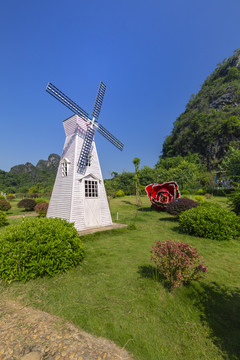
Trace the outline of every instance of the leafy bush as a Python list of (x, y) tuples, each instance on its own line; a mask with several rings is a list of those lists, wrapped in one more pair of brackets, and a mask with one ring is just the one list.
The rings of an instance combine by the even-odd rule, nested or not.
[(200, 188), (197, 192), (198, 195), (204, 195), (205, 194), (205, 190), (201, 189)]
[(34, 208), (35, 212), (37, 212), (38, 213), (40, 217), (44, 217), (46, 216), (49, 204), (44, 202), (45, 203), (38, 203)]
[(17, 204), (18, 208), (23, 208), (27, 211), (35, 210), (34, 209), (34, 208), (36, 205), (37, 204), (35, 200), (31, 199), (23, 199)]
[(195, 207), (199, 206), (199, 204), (193, 200), (192, 200), (188, 198), (181, 198), (176, 200), (175, 200), (167, 204), (166, 211), (170, 214), (175, 216), (179, 216), (181, 213), (182, 212)]
[(195, 198), (195, 200), (199, 203), (200, 203), (204, 201), (204, 197), (200, 195), (196, 195)]
[(10, 200), (12, 200), (16, 198), (17, 197), (13, 194), (11, 193), (7, 195), (7, 199)]
[(0, 199), (0, 211), (9, 211), (7, 210), (11, 209), (11, 207), (10, 203), (5, 200), (6, 199)]
[(64, 272), (80, 263), (84, 256), (83, 245), (77, 231), (71, 223), (57, 218), (39, 218), (29, 219), (23, 220), (19, 226), (9, 226), (6, 230), (0, 237), (0, 277), (9, 282), (19, 280), (25, 282), (31, 279), (47, 275), (52, 277), (58, 273)]
[(232, 211), (234, 211), (238, 216), (240, 213), (240, 190), (238, 189), (237, 189), (229, 195), (228, 200), (229, 205)]
[(35, 200), (37, 204), (42, 203), (48, 203), (48, 201), (43, 198), (35, 198)]
[(182, 213), (179, 217), (180, 230), (191, 235), (213, 239), (220, 240), (226, 240), (233, 239), (239, 237), (240, 233), (240, 228), (239, 219), (237, 215), (233, 212), (225, 208), (222, 208), (219, 204), (205, 203), (198, 207), (188, 210)]
[(5, 196), (4, 195), (0, 195), (0, 199), (4, 199), (5, 201)]
[(0, 227), (3, 227), (1, 226), (7, 225), (7, 216), (5, 212), (4, 211), (0, 211)]
[(189, 195), (190, 193), (190, 191), (188, 190), (181, 190), (181, 195)]
[(123, 197), (125, 194), (123, 190), (118, 190), (116, 193), (116, 197)]
[(202, 273), (205, 273), (207, 270), (207, 266), (203, 266), (204, 262), (200, 257), (196, 249), (190, 246), (189, 244), (177, 241), (167, 240), (169, 241), (160, 241), (155, 243), (152, 247), (151, 255), (152, 254), (151, 259), (155, 262), (157, 269), (160, 275), (164, 277), (169, 287), (177, 287), (182, 285), (188, 283), (193, 280), (198, 280), (202, 277)]

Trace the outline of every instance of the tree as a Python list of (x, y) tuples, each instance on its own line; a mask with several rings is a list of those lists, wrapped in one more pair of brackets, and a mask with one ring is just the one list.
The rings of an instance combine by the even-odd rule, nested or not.
[(226, 177), (235, 182), (240, 182), (240, 151), (238, 148), (232, 147), (230, 146), (229, 150), (226, 155), (222, 161), (220, 168), (221, 171), (225, 173)]
[(136, 157), (136, 158), (133, 159), (133, 163), (135, 167), (135, 175), (134, 177), (136, 189), (136, 200), (137, 206), (141, 206), (142, 205), (139, 192), (140, 183), (139, 176), (139, 169), (140, 159)]

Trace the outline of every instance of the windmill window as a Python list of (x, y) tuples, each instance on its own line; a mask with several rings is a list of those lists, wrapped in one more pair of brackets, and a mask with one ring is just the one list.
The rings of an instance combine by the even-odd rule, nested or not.
[(87, 167), (91, 166), (92, 157), (92, 153), (91, 155), (90, 153), (86, 161), (86, 166), (89, 166)]
[(94, 198), (98, 197), (98, 183), (97, 181), (85, 180), (85, 197), (90, 198)]
[(69, 163), (65, 158), (62, 163), (62, 177), (64, 177), (68, 176), (69, 168)]

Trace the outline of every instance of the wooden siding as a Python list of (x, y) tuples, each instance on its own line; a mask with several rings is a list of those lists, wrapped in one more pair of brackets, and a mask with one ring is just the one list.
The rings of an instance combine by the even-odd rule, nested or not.
[[(86, 122), (82, 120), (79, 116), (75, 115), (63, 122), (65, 132), (67, 137), (64, 145), (62, 157), (59, 166), (51, 199), (50, 202), (47, 217), (58, 217), (74, 223), (76, 228), (79, 230), (83, 230), (89, 227), (95, 227), (112, 225), (112, 221), (101, 171), (98, 157), (96, 149), (95, 142), (93, 142), (91, 153), (92, 153), (92, 158), (91, 165), (86, 169), (86, 173), (84, 176), (77, 173), (77, 164), (79, 156), (83, 143), (84, 136), (86, 129)], [(98, 179), (98, 189), (99, 197), (91, 200), (85, 198), (84, 179), (88, 178), (89, 179), (95, 180), (92, 175)], [(67, 158), (70, 162), (68, 176), (66, 177), (62, 177), (61, 163), (64, 158)], [(89, 207), (93, 206), (92, 211), (95, 215), (98, 208), (98, 212), (97, 216), (92, 216), (91, 219), (87, 218)]]

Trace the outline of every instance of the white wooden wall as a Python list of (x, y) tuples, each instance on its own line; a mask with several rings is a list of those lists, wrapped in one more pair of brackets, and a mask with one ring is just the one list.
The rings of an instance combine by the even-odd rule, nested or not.
[[(66, 140), (64, 145), (62, 157), (59, 166), (48, 210), (47, 217), (58, 217), (74, 223), (76, 228), (80, 230), (91, 228), (111, 225), (112, 221), (101, 171), (98, 157), (96, 149), (95, 142), (93, 142), (91, 153), (93, 154), (92, 159), (91, 166), (87, 167), (85, 175), (77, 174), (77, 164), (79, 156), (83, 143), (84, 136), (86, 129), (86, 123), (79, 116), (74, 115), (63, 122), (64, 128), (66, 135)], [(98, 198), (85, 198), (84, 179), (98, 181)], [(65, 157), (70, 162), (68, 176), (62, 177), (62, 162)]]

